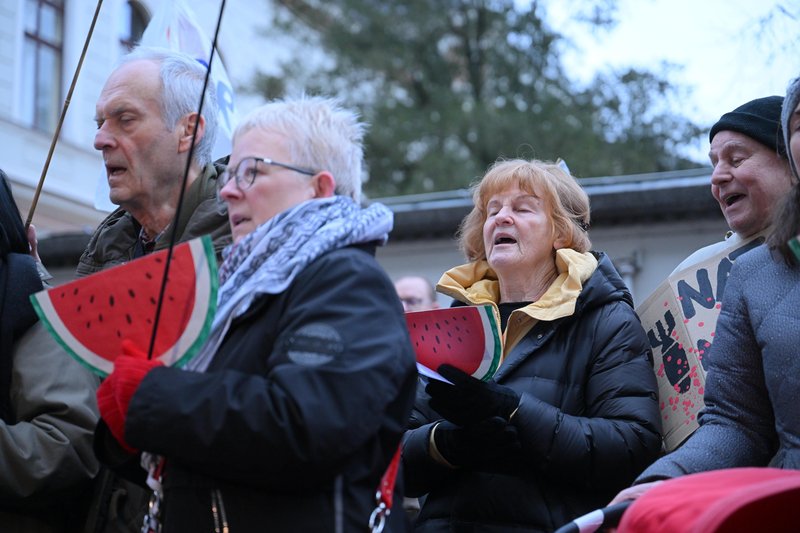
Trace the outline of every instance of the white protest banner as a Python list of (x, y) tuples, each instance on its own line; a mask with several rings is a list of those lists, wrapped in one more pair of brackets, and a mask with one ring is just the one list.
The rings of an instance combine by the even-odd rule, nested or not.
[[(187, 53), (208, 68), (212, 42), (199, 25), (192, 11), (183, 0), (161, 1), (143, 34), (140, 45), (160, 47)], [(216, 95), (219, 109), (216, 141), (211, 156), (216, 159), (228, 155), (231, 149), (232, 134), (238, 117), (235, 105), (235, 94), (227, 73), (217, 53), (215, 53), (211, 73), (210, 84)], [(108, 200), (109, 190), (105, 173), (99, 179), (95, 195), (95, 209), (112, 212), (117, 207)]]
[(764, 242), (763, 235), (723, 249), (714, 256), (673, 274), (654, 291), (636, 310), (640, 317), (653, 351), (653, 363), (659, 387), (659, 402), (666, 451), (672, 451), (698, 427), (697, 415), (704, 405), (703, 399), (708, 352), (714, 339), (716, 323), (720, 312), (722, 298), (731, 268), (737, 257)]

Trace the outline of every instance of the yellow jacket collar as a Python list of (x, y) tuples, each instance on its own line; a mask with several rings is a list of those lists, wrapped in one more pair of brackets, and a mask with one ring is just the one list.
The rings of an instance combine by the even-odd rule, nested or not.
[[(536, 320), (552, 320), (573, 314), (576, 302), (585, 281), (590, 277), (597, 267), (597, 260), (592, 253), (581, 253), (571, 249), (564, 248), (556, 251), (556, 265), (559, 275), (538, 301), (532, 303), (520, 310)], [(496, 274), (484, 259), (453, 268), (444, 273), (437, 284), (438, 291), (460, 301), (473, 305), (491, 303), (498, 304), (500, 297), (499, 281)]]

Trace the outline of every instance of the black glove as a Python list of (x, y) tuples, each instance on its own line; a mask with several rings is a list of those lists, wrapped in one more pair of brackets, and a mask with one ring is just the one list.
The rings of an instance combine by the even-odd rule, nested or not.
[(434, 445), (440, 456), (452, 466), (479, 469), (487, 468), (495, 462), (502, 459), (507, 459), (516, 451), (521, 450), (516, 428), (501, 417), (492, 417), (467, 427), (459, 427), (447, 421), (442, 421), (435, 426), (433, 436)]
[(453, 383), (452, 385), (439, 381), (431, 380), (424, 390), (431, 396), (430, 407), (446, 419), (458, 425), (465, 426), (496, 416), (508, 420), (519, 405), (520, 396), (510, 388), (491, 381), (481, 381), (450, 365), (442, 365), (437, 369), (440, 375)]

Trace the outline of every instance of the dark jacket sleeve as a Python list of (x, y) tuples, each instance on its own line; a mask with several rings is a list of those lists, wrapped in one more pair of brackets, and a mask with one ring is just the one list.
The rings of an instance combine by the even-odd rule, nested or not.
[(513, 420), (518, 429), (526, 462), (531, 469), (531, 475), (549, 475), (571, 485), (589, 488), (619, 487), (627, 485), (649, 464), (656, 459), (661, 448), (660, 421), (656, 392), (657, 386), (649, 358), (650, 351), (645, 334), (632, 308), (620, 301), (606, 305), (597, 311), (600, 315), (594, 321), (591, 357), (584, 390), (586, 411), (580, 415), (568, 414), (530, 394), (523, 394), (518, 412)]
[[(261, 374), (225, 369), (202, 374), (171, 368), (157, 368), (147, 375), (131, 401), (125, 437), (132, 446), (168, 456), (201, 474), (270, 486), (310, 483), (318, 476), (328, 475), (381, 431), (387, 431), (399, 438), (407, 422), (415, 379), (414, 361), (402, 311), (392, 284), (371, 256), (362, 252), (331, 253), (314, 262), (299, 275), (288, 290), (274, 345), (253, 356), (269, 361), (267, 373)], [(308, 331), (323, 331), (329, 340), (322, 346), (314, 346)], [(397, 416), (386, 415), (395, 408)], [(247, 334), (260, 335), (255, 329)], [(405, 406), (397, 410), (398, 401)]]
[(92, 450), (92, 436), (98, 417), (95, 394), (99, 379), (67, 354), (46, 331), (41, 323), (33, 325), (15, 346), (14, 360), (10, 393), (16, 421), (15, 425), (0, 422), (0, 503), (7, 505), (58, 492), (73, 490), (83, 482), (87, 482), (97, 473), (99, 466)]
[(660, 459), (641, 474), (635, 482), (640, 483), (717, 469), (767, 465), (777, 449), (775, 419), (765, 378), (761, 348), (757, 342), (744, 292), (749, 291), (761, 291), (760, 287), (746, 287), (747, 280), (754, 278), (761, 282), (757, 269), (743, 269), (746, 262), (743, 258), (734, 265), (724, 294), (714, 342), (708, 357), (709, 363), (704, 395), (705, 407), (699, 418), (700, 426), (680, 448)]

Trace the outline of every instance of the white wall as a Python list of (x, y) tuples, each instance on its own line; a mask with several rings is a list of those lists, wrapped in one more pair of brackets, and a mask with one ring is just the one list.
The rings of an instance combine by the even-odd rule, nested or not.
[[(105, 0), (103, 4), (70, 103), (33, 220), (41, 235), (93, 229), (107, 213), (94, 209), (97, 180), (103, 175), (102, 157), (93, 148), (95, 103), (105, 81), (120, 53), (118, 29), (125, 0)], [(52, 134), (33, 130), (22, 121), (20, 112), (22, 60), (22, 16), (25, 0), (5, 0), (0, 3), (0, 91), (0, 166), (9, 176), (22, 216), (26, 219), (51, 144)], [(245, 93), (256, 69), (269, 70), (274, 68), (279, 57), (285, 57), (292, 44), (284, 41), (276, 42), (267, 36), (272, 4), (268, 1), (228, 0), (220, 32), (219, 49), (237, 94), (237, 103), (240, 113), (260, 104), (263, 98)], [(96, 6), (96, 0), (67, 0), (65, 4), (65, 18), (62, 96), (67, 95)], [(188, 2), (209, 37), (213, 36), (220, 4), (220, 0), (194, 0)], [(150, 14), (161, 3), (157, 0), (146, 0), (141, 3)]]

